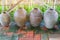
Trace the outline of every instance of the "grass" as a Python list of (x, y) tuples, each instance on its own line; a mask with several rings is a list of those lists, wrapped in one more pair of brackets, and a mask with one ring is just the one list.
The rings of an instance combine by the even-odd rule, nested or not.
[(59, 16), (58, 21), (60, 21), (60, 6), (58, 4), (56, 7), (56, 11), (57, 11)]

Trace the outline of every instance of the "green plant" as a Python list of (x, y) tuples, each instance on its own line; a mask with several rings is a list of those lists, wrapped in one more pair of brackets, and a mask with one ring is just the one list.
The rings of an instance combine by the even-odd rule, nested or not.
[[(45, 5), (41, 5), (43, 6), (36, 4), (35, 5), (34, 4), (30, 5), (22, 5), (18, 6), (18, 8), (23, 7), (27, 12), (28, 15), (32, 9), (36, 7), (40, 9), (43, 13), (47, 10), (47, 6)], [(56, 8), (55, 8), (59, 15), (58, 21), (60, 21), (60, 5), (56, 5)], [(15, 7), (15, 9), (11, 12), (10, 13), (11, 18), (13, 21), (13, 17), (14, 13), (15, 12), (17, 7)], [(9, 6), (4, 6), (4, 10), (7, 11), (9, 8)], [(2, 6), (0, 6), (0, 14), (2, 11)], [(47, 5), (49, 5), (48, 3)], [(6, 9), (6, 7), (7, 7), (7, 8)]]

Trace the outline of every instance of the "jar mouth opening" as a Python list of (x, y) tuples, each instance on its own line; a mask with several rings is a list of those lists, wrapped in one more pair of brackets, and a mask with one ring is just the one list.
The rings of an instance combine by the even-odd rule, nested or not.
[(50, 8), (50, 10), (53, 10), (53, 8)]
[(6, 14), (5, 10), (3, 13)]
[(36, 10), (39, 8), (34, 8)]
[(21, 9), (22, 9), (22, 7), (18, 8)]

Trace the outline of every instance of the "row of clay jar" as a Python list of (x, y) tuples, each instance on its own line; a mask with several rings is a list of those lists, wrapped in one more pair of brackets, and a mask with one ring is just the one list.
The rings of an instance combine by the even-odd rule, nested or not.
[[(59, 27), (55, 27), (56, 23), (58, 19), (58, 13), (55, 11), (56, 10), (52, 8), (48, 8), (44, 13), (44, 15), (42, 15), (42, 13), (40, 9), (38, 8), (33, 8), (30, 13), (29, 17), (30, 23), (33, 27), (38, 27), (42, 20), (44, 20), (45, 26), (43, 27), (50, 29), (54, 28), (58, 28)], [(23, 8), (19, 8), (19, 9), (15, 11), (14, 15), (14, 19), (17, 25), (22, 29), (25, 27), (25, 23), (27, 22), (27, 17), (28, 19), (27, 14), (27, 13), (25, 9)], [(2, 26), (7, 27), (9, 26), (10, 22), (10, 14), (7, 12), (2, 12), (0, 15), (0, 22)]]

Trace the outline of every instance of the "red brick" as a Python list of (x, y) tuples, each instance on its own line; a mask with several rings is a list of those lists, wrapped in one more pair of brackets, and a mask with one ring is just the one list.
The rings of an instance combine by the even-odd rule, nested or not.
[(6, 32), (3, 34), (10, 36), (14, 35), (13, 34), (13, 32)]
[(34, 40), (41, 40), (41, 35), (40, 34), (36, 34), (34, 38)]
[(28, 33), (27, 31), (26, 37), (33, 37), (34, 36), (34, 32), (33, 31), (29, 31)]
[(17, 33), (18, 34), (25, 34), (28, 33), (22, 30), (18, 30)]
[(9, 27), (3, 27), (3, 30), (9, 30)]

